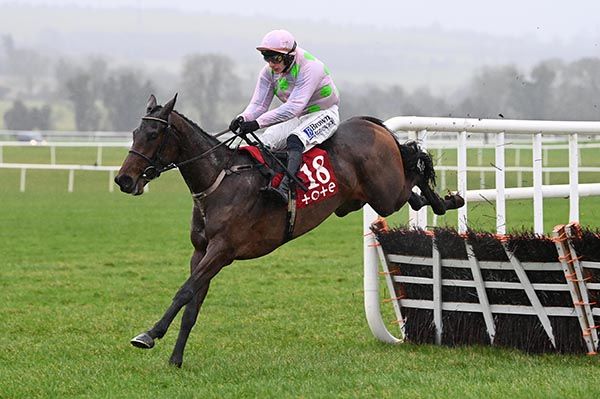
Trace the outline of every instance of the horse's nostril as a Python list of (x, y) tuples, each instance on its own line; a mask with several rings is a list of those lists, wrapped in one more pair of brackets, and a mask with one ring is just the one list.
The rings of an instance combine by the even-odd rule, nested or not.
[(120, 187), (121, 191), (127, 193), (131, 193), (133, 188), (134, 183), (133, 179), (129, 176), (125, 175), (120, 175), (116, 177), (115, 176), (114, 182)]

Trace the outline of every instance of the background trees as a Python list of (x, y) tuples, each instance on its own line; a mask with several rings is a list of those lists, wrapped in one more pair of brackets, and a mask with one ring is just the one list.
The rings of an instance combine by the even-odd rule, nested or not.
[(125, 131), (131, 130), (137, 125), (148, 96), (154, 90), (152, 81), (145, 77), (143, 72), (130, 68), (109, 69), (106, 59), (95, 57), (86, 61), (86, 65), (74, 65), (66, 60), (60, 60), (57, 69), (57, 80), (60, 94), (65, 96), (72, 106), (75, 115), (76, 129), (85, 131), (102, 129), (106, 130)]
[(36, 129), (43, 130), (47, 130), (51, 129), (51, 107), (47, 104), (40, 107), (34, 107), (28, 108), (21, 100), (15, 100), (11, 108), (6, 111), (3, 116), (5, 125), (8, 129), (21, 130), (31, 130)]
[(1, 42), (0, 53), (3, 53), (1, 58), (0, 67), (0, 71), (4, 70), (5, 73), (14, 77), (18, 80), (19, 86), (24, 96), (34, 96), (35, 92), (35, 84), (43, 78), (48, 69), (49, 60), (45, 57), (33, 49), (17, 47), (11, 35), (3, 35), (0, 40)]
[(75, 115), (76, 129), (85, 131), (99, 130), (100, 126), (101, 114), (100, 107), (96, 104), (97, 94), (94, 89), (92, 76), (84, 71), (80, 71), (70, 78), (65, 81), (64, 86), (68, 100), (72, 103)]
[(102, 97), (104, 105), (107, 111), (108, 120), (113, 130), (120, 131), (129, 131), (135, 128), (139, 122), (139, 118), (143, 115), (144, 106), (150, 93), (154, 92), (153, 84), (150, 80), (143, 78), (141, 74), (132, 69), (124, 69), (109, 73), (103, 85)]
[(222, 129), (224, 121), (229, 121), (236, 113), (241, 111), (243, 106), (241, 80), (235, 73), (235, 62), (227, 56), (219, 54), (194, 54), (185, 58), (181, 80), (181, 92), (188, 98), (199, 117), (199, 124), (208, 130)]
[[(50, 57), (17, 45), (9, 34), (0, 38), (0, 110), (3, 114), (4, 127), (11, 129), (53, 129), (53, 117), (64, 112), (52, 112), (60, 104), (68, 104), (77, 130), (106, 130), (129, 131), (137, 125), (147, 99), (151, 92), (165, 99), (178, 91), (185, 100), (179, 103), (180, 111), (189, 112), (189, 116), (208, 131), (221, 130), (249, 101), (255, 82), (256, 73), (242, 77), (239, 71), (243, 69), (231, 57), (221, 54), (192, 54), (184, 57), (179, 75), (159, 70), (146, 71), (143, 64), (133, 67), (129, 65), (112, 65), (109, 59), (97, 56), (80, 59)], [(358, 115), (371, 115), (384, 119), (399, 115), (420, 115), (489, 118), (580, 120), (600, 120), (600, 58), (589, 57), (570, 62), (556, 59), (543, 60), (526, 70), (512, 65), (500, 65), (484, 67), (476, 71), (470, 80), (457, 92), (438, 94), (425, 87), (409, 90), (399, 84), (356, 83), (335, 79), (341, 95), (340, 113), (343, 119)], [(156, 94), (157, 88), (166, 92)]]

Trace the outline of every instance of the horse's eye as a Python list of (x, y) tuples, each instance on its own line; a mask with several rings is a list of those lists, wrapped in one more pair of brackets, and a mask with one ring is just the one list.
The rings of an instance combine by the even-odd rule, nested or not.
[(158, 136), (158, 131), (152, 131), (148, 133), (148, 139), (151, 140), (155, 140)]

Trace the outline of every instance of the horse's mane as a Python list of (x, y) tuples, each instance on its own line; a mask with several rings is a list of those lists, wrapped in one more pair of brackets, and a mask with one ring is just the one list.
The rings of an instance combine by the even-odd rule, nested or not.
[[(192, 120), (180, 112), (175, 110), (171, 111), (175, 113), (189, 124), (194, 132), (197, 133), (207, 136), (215, 145), (221, 142), (216, 138), (209, 134), (205, 131), (196, 123)], [(159, 105), (157, 106), (151, 110), (151, 114), (163, 108)]]
[(174, 112), (183, 119), (187, 122), (193, 127), (195, 131), (198, 131), (202, 133), (207, 134), (199, 125), (186, 116), (180, 112), (175, 110), (171, 111)]

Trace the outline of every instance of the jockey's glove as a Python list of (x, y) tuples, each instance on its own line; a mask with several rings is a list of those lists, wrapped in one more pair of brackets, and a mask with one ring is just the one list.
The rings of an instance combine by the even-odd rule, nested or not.
[(259, 125), (257, 121), (253, 121), (245, 122), (245, 121), (240, 123), (240, 134), (245, 135), (253, 132), (259, 129)]
[(241, 123), (245, 122), (244, 121), (244, 118), (241, 116), (239, 116), (235, 118), (230, 122), (229, 129), (232, 132), (236, 132), (240, 127)]

